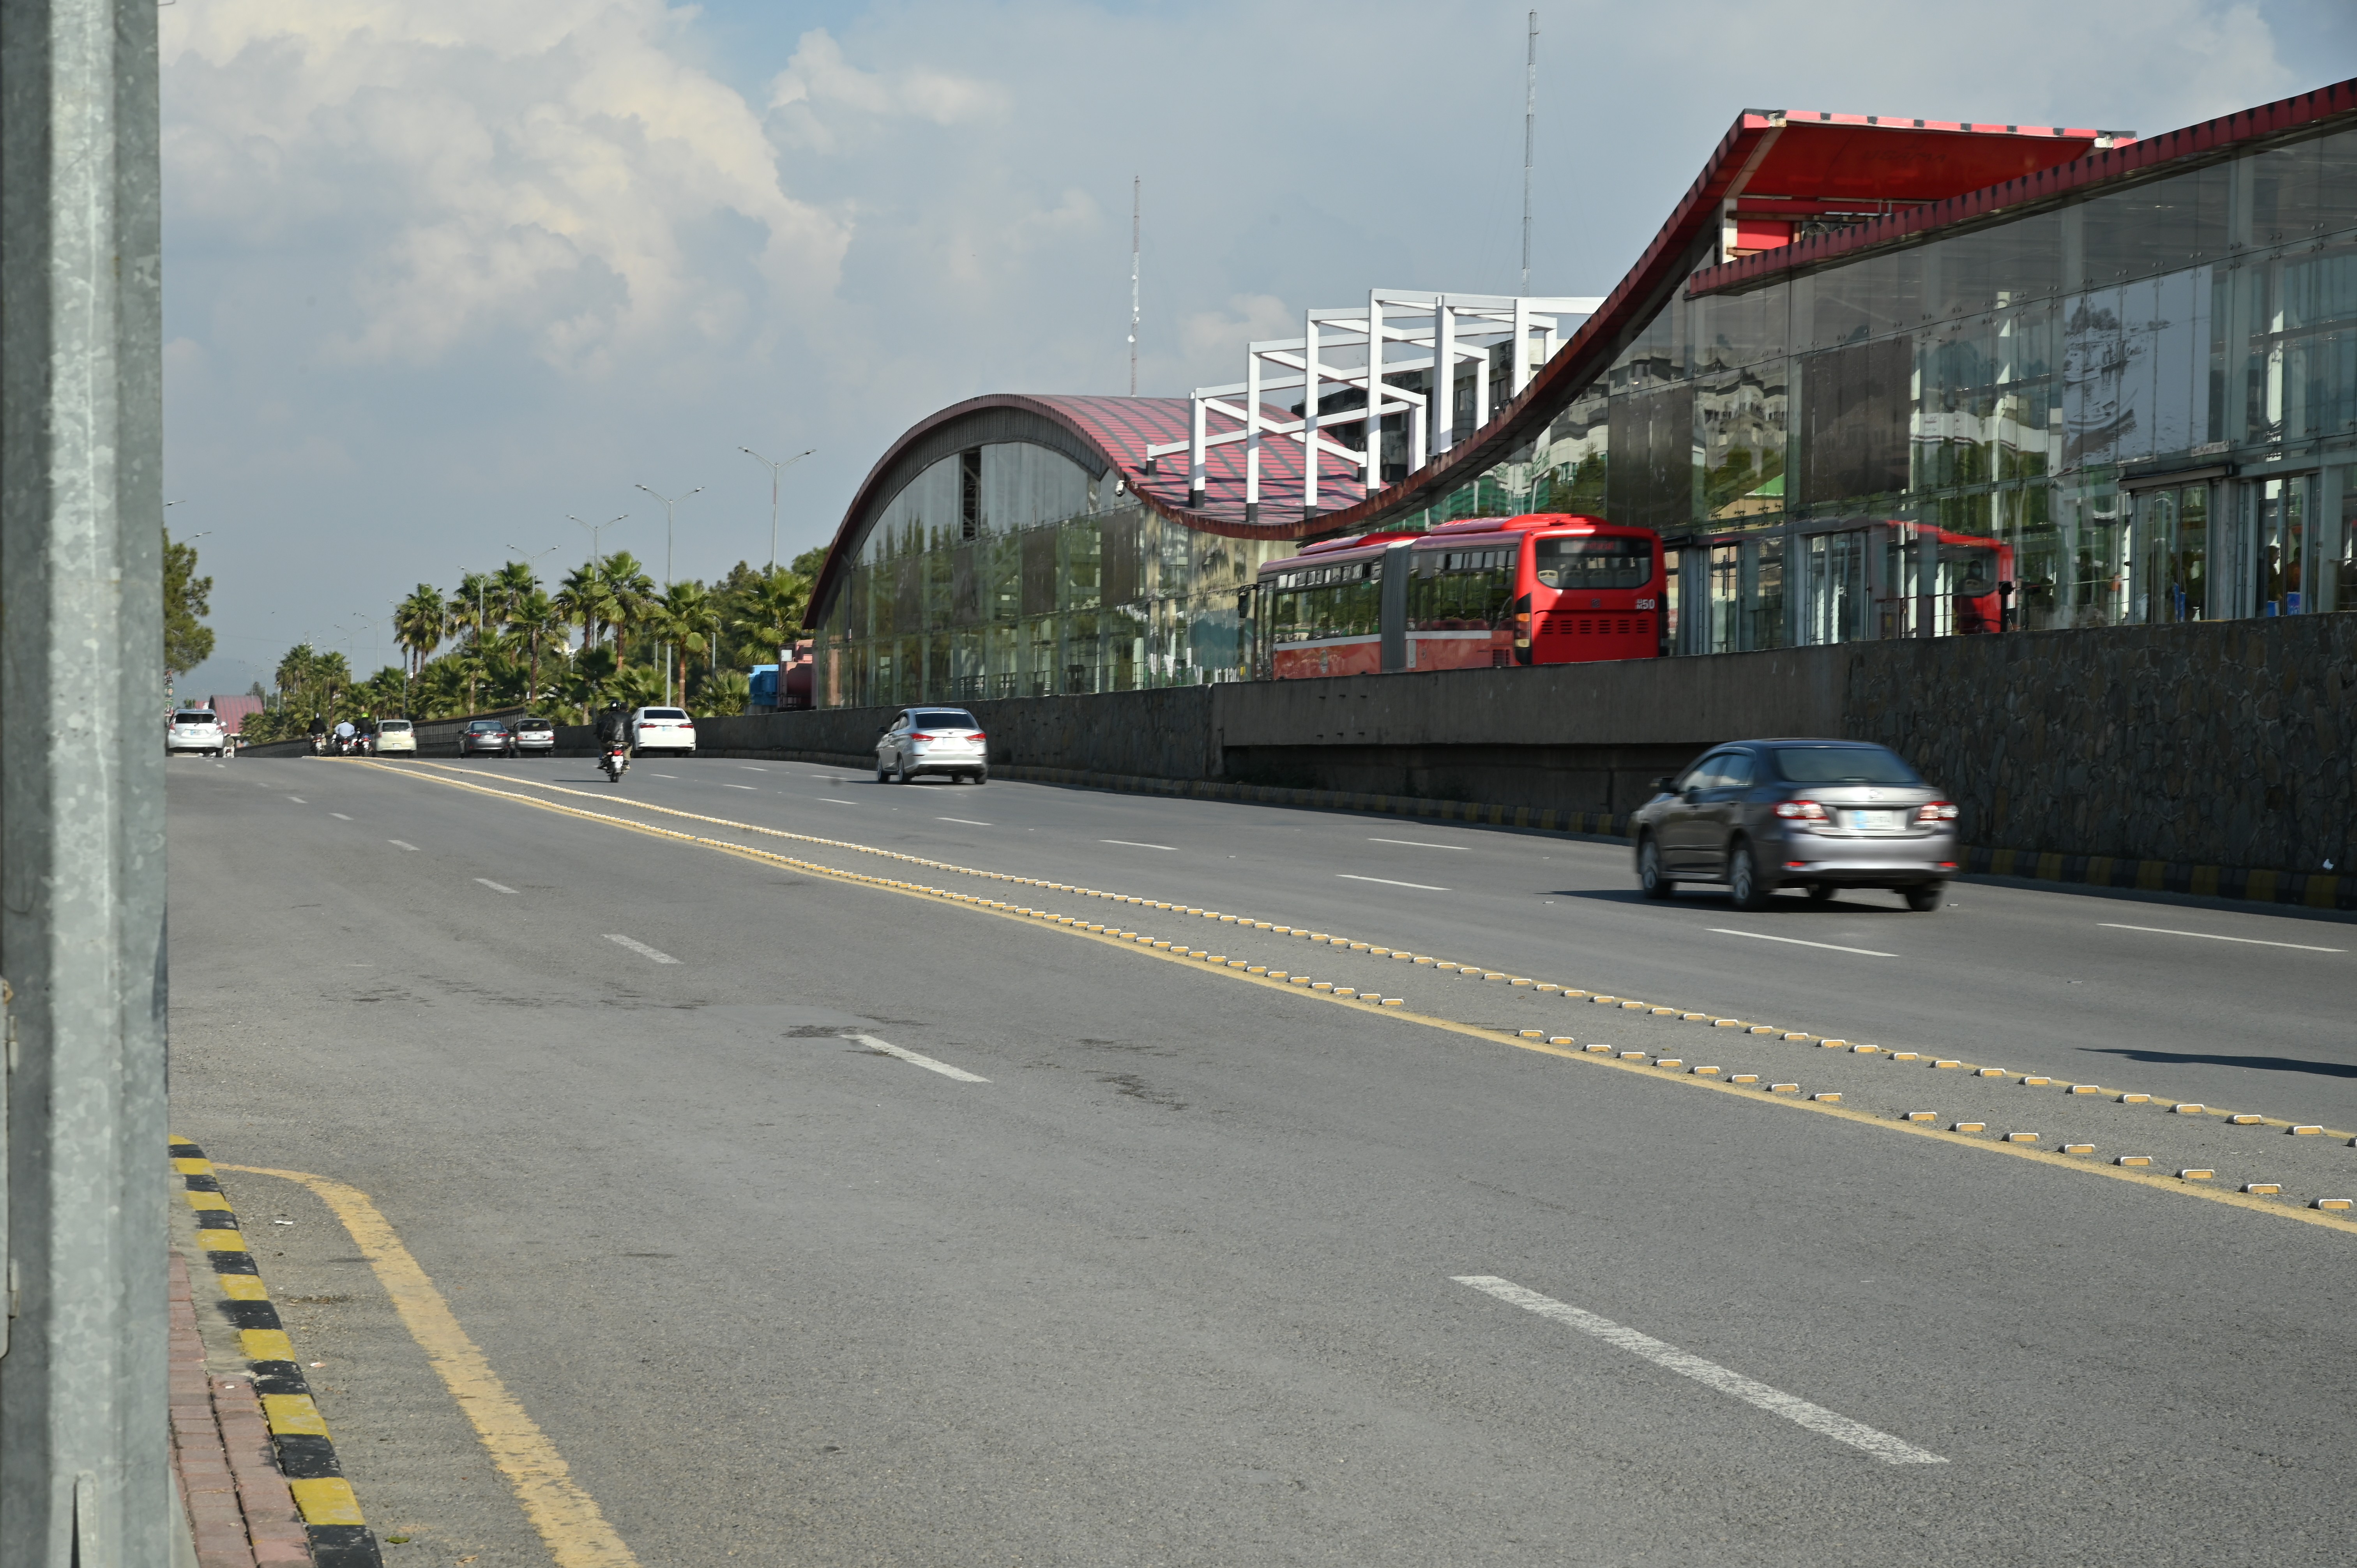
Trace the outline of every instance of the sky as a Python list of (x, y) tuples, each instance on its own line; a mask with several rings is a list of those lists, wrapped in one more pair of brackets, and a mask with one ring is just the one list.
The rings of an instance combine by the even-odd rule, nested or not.
[[(1139, 392), (1169, 396), (1238, 376), (1243, 342), (1377, 287), (1512, 293), (1518, 274), (1527, 4), (924, 0), (795, 5), (782, 0), (182, 0), (158, 10), (163, 52), (167, 523), (211, 575), (215, 657), (178, 682), (182, 694), (242, 692), (299, 640), (345, 649), (361, 673), (398, 660), (390, 607), (414, 587), (526, 557), (552, 582), (589, 555), (591, 522), (661, 576), (711, 578), (771, 552), (770, 459), (813, 450), (780, 480), (780, 557), (825, 542), (862, 477), (905, 428), (941, 407), (983, 392), (1119, 392), (1127, 389), (1132, 179), (1143, 181)], [(2357, 74), (2357, 8), (2341, 0), (1984, 0), (1967, 9), (1901, 0), (1813, 0), (1812, 4), (1540, 0), (1532, 293), (1605, 295), (1638, 255), (1737, 113), (1750, 106), (2159, 132)]]

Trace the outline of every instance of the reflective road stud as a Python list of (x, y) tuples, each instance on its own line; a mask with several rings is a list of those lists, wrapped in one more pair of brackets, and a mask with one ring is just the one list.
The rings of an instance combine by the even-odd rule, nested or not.
[(2009, 1076), (2008, 1069), (1995, 1068), (1982, 1068), (1975, 1070), (1974, 1076), (1984, 1079), (1999, 1078)]
[(1720, 1074), (1721, 1070), (1717, 1066), (1697, 1065), (1688, 1069), (1691, 1075), (1717, 1077)]
[(2122, 1093), (2116, 1097), (2116, 1102), (2126, 1104), (2139, 1104), (2149, 1103), (2150, 1096), (2139, 1093)]
[(1624, 1051), (1620, 1053), (1620, 1060), (1644, 1061), (1649, 1054), (1641, 1050)]
[(2139, 1155), (2126, 1155), (2116, 1157), (2113, 1164), (2124, 1167), (2149, 1167), (2153, 1163), (2153, 1156)]
[(1727, 1082), (1741, 1085), (1756, 1085), (1759, 1081), (1759, 1075), (1751, 1073), (1740, 1073), (1728, 1076)]
[(1907, 1122), (1917, 1123), (1928, 1123), (1936, 1122), (1936, 1112), (1929, 1111), (1915, 1111), (1902, 1113), (1902, 1119)]
[(1978, 1133), (1986, 1131), (1986, 1123), (1981, 1122), (1966, 1122), (1962, 1121), (1953, 1123), (1950, 1130), (1957, 1133)]
[(1932, 1066), (1937, 1069), (1960, 1069), (1964, 1066), (1960, 1060), (1939, 1058), (1932, 1061)]
[(2091, 1144), (2065, 1144), (2060, 1151), (2066, 1155), (2092, 1155), (2094, 1152), (2094, 1146)]
[(2050, 1086), (2051, 1079), (2043, 1076), (2029, 1075), (2023, 1077), (2019, 1081), (2023, 1087), (2044, 1087)]
[(2265, 1119), (2261, 1115), (2252, 1114), (2235, 1114), (2227, 1118), (2230, 1124), (2240, 1126), (2263, 1124)]
[(1653, 1065), (1660, 1068), (1670, 1069), (1677, 1069), (1685, 1066), (1682, 1058), (1661, 1058), (1655, 1059)]
[(2206, 1108), (2203, 1104), (2190, 1102), (2173, 1104), (2171, 1110), (2173, 1113), (2183, 1115), (2200, 1115), (2205, 1113)]
[(2261, 1196), (2280, 1196), (2282, 1189), (2280, 1184), (2271, 1183), (2250, 1183), (2243, 1186), (2240, 1190), (2247, 1195)]
[(2331, 1211), (2345, 1211), (2352, 1208), (2352, 1200), (2348, 1198), (2317, 1198), (2309, 1206), (2315, 1209)]
[(2297, 1136), (2307, 1135), (2320, 1135), (2323, 1132), (2321, 1125), (2301, 1124), (2293, 1126), (2287, 1130), (2289, 1134)]
[(2182, 1168), (2176, 1173), (2179, 1180), (2193, 1181), (2203, 1181), (2214, 1179), (2215, 1174), (2214, 1170), (2204, 1168)]
[(1770, 1092), (1781, 1094), (1799, 1094), (1801, 1086), (1796, 1083), (1776, 1083), (1770, 1086)]
[(2103, 1092), (2100, 1086), (2093, 1084), (2075, 1084), (2069, 1087), (2068, 1091), (2071, 1095), (2097, 1095)]
[(1838, 1092), (1829, 1092), (1815, 1093), (1810, 1097), (1812, 1101), (1825, 1103), (1839, 1103), (1842, 1100), (1842, 1095)]
[(2006, 1133), (2002, 1138), (2003, 1142), (2014, 1144), (2037, 1143), (2041, 1135), (2038, 1133), (2016, 1131)]

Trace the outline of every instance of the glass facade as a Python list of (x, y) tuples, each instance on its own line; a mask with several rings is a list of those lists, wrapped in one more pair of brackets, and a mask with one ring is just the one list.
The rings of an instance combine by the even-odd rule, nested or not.
[(978, 445), (930, 464), (881, 507), (822, 614), (814, 654), (818, 706), (878, 705), (1114, 691), (1240, 679), (1249, 646), (1243, 603), (1264, 560), (1295, 552), (1297, 542), (1232, 539), (1189, 529), (1142, 505), (1112, 468), (1098, 477), (1048, 446), (1017, 440)]
[(2068, 204), (1717, 294), (1674, 296), (1599, 379), (1571, 397), (1534, 440), (1431, 507), (1383, 525), (1412, 528), (1464, 517), (1571, 510), (1660, 530), (1676, 564), (1674, 652), (1706, 653), (1878, 638), (2176, 621), (2357, 607), (2357, 132), (2339, 132), (2087, 195)]

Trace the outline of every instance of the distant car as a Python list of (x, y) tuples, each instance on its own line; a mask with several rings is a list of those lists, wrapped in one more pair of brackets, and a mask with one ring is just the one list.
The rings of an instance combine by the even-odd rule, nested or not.
[(515, 737), (506, 720), (478, 719), (470, 721), (459, 737), (459, 754), (463, 757), (472, 755), (495, 755), (511, 757), (515, 755)]
[(377, 755), (414, 754), (417, 748), (415, 734), (411, 721), (404, 719), (388, 719), (380, 721), (373, 748)]
[(1638, 880), (1647, 897), (1668, 898), (1680, 879), (1725, 884), (1740, 909), (1762, 910), (1781, 886), (1804, 886), (1813, 900), (1824, 901), (1843, 888), (1885, 887), (1900, 892), (1910, 910), (1936, 910), (1945, 882), (1958, 871), (1957, 809), (1893, 751), (1873, 744), (1822, 739), (1773, 739), (1716, 746), (1677, 776), (1654, 780), (1656, 795), (1631, 815)]
[(526, 717), (516, 721), (514, 726), (515, 751), (519, 754), (527, 753), (553, 754), (555, 745), (554, 726), (549, 719)]
[(230, 743), (217, 714), (210, 710), (192, 709), (175, 712), (167, 728), (167, 757), (183, 752), (192, 752), (219, 757)]
[(987, 782), (986, 736), (970, 713), (958, 709), (925, 707), (903, 710), (877, 743), (877, 781), (905, 783), (929, 773), (979, 784)]
[(693, 718), (683, 709), (673, 707), (643, 707), (633, 711), (630, 720), (632, 746), (634, 753), (669, 752), (683, 756), (694, 756), (696, 739)]

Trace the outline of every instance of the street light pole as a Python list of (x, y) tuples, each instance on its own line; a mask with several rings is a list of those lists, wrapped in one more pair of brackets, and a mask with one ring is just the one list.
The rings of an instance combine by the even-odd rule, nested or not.
[(770, 569), (773, 574), (778, 568), (778, 554), (780, 478), (782, 469), (813, 454), (815, 449), (808, 449), (793, 457), (780, 462), (770, 460), (748, 446), (740, 446), (739, 450), (754, 457), (770, 469), (772, 477), (772, 544)]
[[(593, 575), (602, 564), (598, 551), (598, 540), (605, 529), (626, 520), (630, 514), (620, 514), (604, 523), (592, 525), (575, 514), (567, 514), (567, 519), (589, 531), (592, 549), (589, 565)], [(584, 652), (589, 645), (589, 633), (588, 618), (584, 616)]]
[[(673, 510), (676, 504), (700, 492), (703, 487), (698, 486), (678, 498), (667, 498), (641, 483), (637, 487), (663, 503), (666, 512), (666, 552), (664, 590), (667, 594), (673, 585)], [(673, 652), (671, 642), (666, 638), (663, 655), (663, 677), (665, 699), (669, 699)]]

